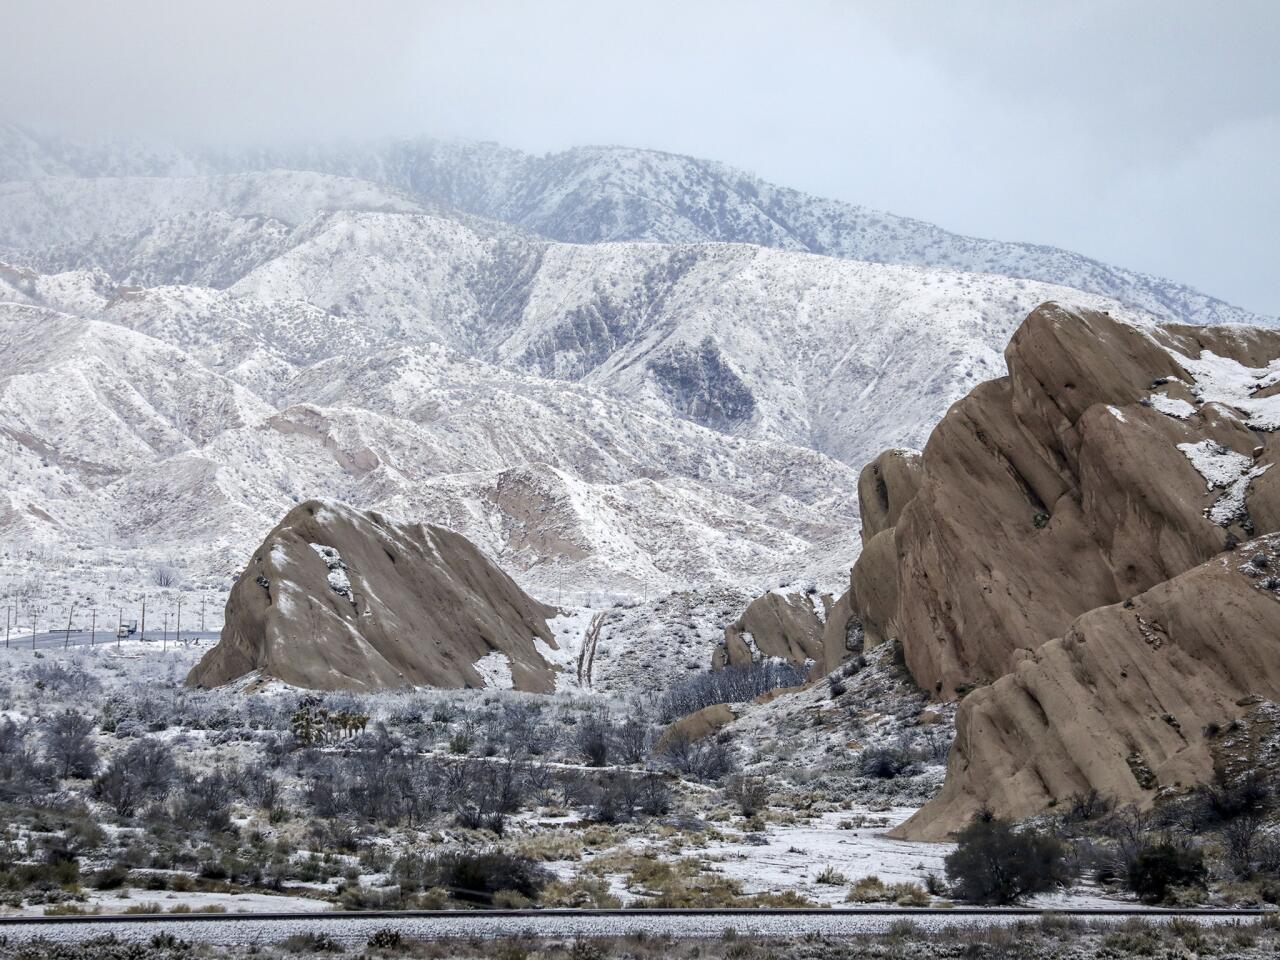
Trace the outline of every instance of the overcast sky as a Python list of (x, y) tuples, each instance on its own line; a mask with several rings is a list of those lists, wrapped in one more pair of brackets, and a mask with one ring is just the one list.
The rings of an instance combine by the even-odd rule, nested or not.
[(628, 2), (405, 2), (305, 0), (174, 2), (5, 0), (0, 32), (0, 117), (76, 134), (110, 133), (242, 141), (428, 134), (493, 140), (539, 152), (595, 142), (650, 147), (721, 159), (787, 185), (912, 216), (975, 235), (1052, 244), (1176, 279), (1254, 310), (1280, 315), (1280, 67), (1280, 0), (1126, 2), (1081, 0), (896, 0), (879, 3), (632, 0)]

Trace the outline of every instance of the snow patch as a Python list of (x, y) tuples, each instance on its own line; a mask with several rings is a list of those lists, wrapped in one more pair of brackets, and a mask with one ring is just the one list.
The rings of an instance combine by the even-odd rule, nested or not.
[(1220, 356), (1208, 350), (1203, 350), (1198, 358), (1189, 358), (1175, 351), (1169, 351), (1176, 361), (1193, 376), (1194, 381), (1188, 388), (1202, 402), (1216, 402), (1238, 409), (1246, 415), (1248, 425), (1256, 429), (1272, 431), (1280, 428), (1280, 396), (1254, 397), (1257, 392), (1280, 382), (1280, 358), (1272, 359), (1266, 367), (1249, 368), (1235, 360)]
[(308, 544), (328, 567), (327, 581), (332, 591), (354, 602), (351, 585), (347, 572), (347, 566), (336, 549), (330, 546), (316, 543)]
[(1196, 408), (1190, 403), (1179, 398), (1170, 397), (1164, 394), (1154, 393), (1147, 398), (1152, 408), (1168, 416), (1181, 420), (1188, 420), (1195, 412)]
[(1253, 459), (1208, 439), (1192, 443), (1177, 444), (1178, 448), (1184, 454), (1205, 480), (1207, 490), (1221, 489), (1225, 491), (1208, 509), (1205, 515), (1215, 523), (1224, 527), (1247, 517), (1245, 502), (1250, 482), (1269, 470), (1270, 464), (1253, 467)]
[(513, 689), (514, 685), (510, 657), (501, 651), (495, 650), (476, 661), (473, 665), (484, 681), (486, 688)]

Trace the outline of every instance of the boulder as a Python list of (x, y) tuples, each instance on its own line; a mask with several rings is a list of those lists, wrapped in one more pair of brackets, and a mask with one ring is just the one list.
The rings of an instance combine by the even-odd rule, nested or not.
[(437, 526), (397, 522), (332, 501), (310, 500), (292, 509), (257, 549), (229, 595), (224, 627), (218, 644), (193, 668), (186, 681), (189, 686), (213, 687), (248, 678), (319, 690), (363, 690), (425, 686), (452, 688), (498, 686), (545, 693), (555, 689), (555, 639), (546, 622), (556, 610), (531, 598), (463, 536)]

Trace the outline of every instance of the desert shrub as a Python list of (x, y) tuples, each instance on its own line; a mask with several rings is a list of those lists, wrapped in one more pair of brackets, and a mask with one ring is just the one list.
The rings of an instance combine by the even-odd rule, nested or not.
[(884, 779), (891, 779), (901, 775), (909, 769), (912, 763), (911, 755), (900, 746), (867, 747), (858, 757), (858, 771), (863, 776)]
[(1127, 886), (1144, 901), (1157, 903), (1169, 900), (1179, 888), (1204, 888), (1207, 872), (1201, 851), (1194, 848), (1182, 848), (1166, 842), (1140, 848), (1129, 864), (1127, 872)]
[(733, 772), (738, 764), (728, 744), (715, 740), (694, 741), (682, 736), (672, 736), (666, 743), (662, 758), (669, 767), (684, 776), (706, 781), (719, 780)]
[(653, 729), (646, 716), (638, 710), (623, 719), (621, 723), (615, 725), (612, 732), (614, 747), (622, 763), (633, 764), (643, 763), (647, 755), (653, 738)]
[(280, 947), (286, 952), (296, 954), (339, 953), (345, 952), (343, 946), (329, 935), (322, 932), (311, 932), (291, 935), (280, 943)]
[(1060, 841), (1036, 830), (1016, 831), (1012, 824), (983, 811), (959, 835), (956, 849), (946, 858), (945, 867), (954, 895), (969, 902), (988, 904), (1012, 904), (1031, 894), (1047, 891), (1070, 880), (1065, 847)]
[(1209, 823), (1229, 822), (1241, 816), (1265, 814), (1272, 806), (1274, 800), (1271, 788), (1264, 774), (1256, 769), (1240, 777), (1231, 780), (1219, 770), (1211, 783), (1202, 786), (1195, 792), (1202, 804), (1202, 816)]
[(79, 696), (97, 691), (100, 687), (99, 681), (90, 673), (77, 663), (61, 663), (49, 660), (42, 660), (29, 667), (28, 675), (36, 689), (58, 694)]
[(28, 801), (35, 797), (48, 793), (54, 787), (55, 769), (42, 759), (34, 748), (34, 739), (31, 726), (27, 723), (18, 723), (6, 717), (0, 724), (0, 800), (11, 801)]
[(839, 886), (847, 883), (847, 878), (832, 866), (828, 864), (820, 871), (815, 876), (815, 882), (819, 884), (835, 886)]
[(367, 941), (367, 946), (376, 949), (400, 949), (404, 943), (402, 933), (391, 928), (381, 928), (370, 935)]
[(168, 746), (162, 741), (152, 738), (144, 738), (135, 742), (116, 756), (108, 767), (95, 782), (95, 789), (99, 797), (116, 809), (121, 816), (132, 816), (144, 801), (161, 799), (168, 793), (178, 773), (177, 765)]
[(92, 777), (96, 770), (98, 761), (97, 752), (90, 737), (94, 723), (87, 717), (69, 709), (57, 715), (49, 721), (43, 733), (44, 746), (47, 758), (54, 764), (62, 778), (77, 777)]
[(806, 681), (807, 672), (788, 662), (772, 658), (746, 667), (728, 667), (699, 674), (669, 687), (659, 700), (658, 713), (661, 722), (667, 723), (713, 704), (747, 701), (777, 688), (800, 685)]
[(903, 906), (919, 907), (928, 905), (930, 901), (929, 894), (916, 883), (903, 883), (885, 884), (876, 874), (858, 879), (850, 888), (846, 896), (846, 902), (861, 903), (891, 903)]
[(1111, 812), (1113, 805), (1112, 801), (1105, 797), (1094, 787), (1085, 792), (1076, 794), (1070, 797), (1062, 816), (1064, 821), (1068, 823), (1080, 823), (1097, 820)]
[(575, 741), (580, 755), (590, 766), (601, 767), (606, 766), (609, 760), (611, 733), (607, 719), (601, 715), (597, 714), (586, 717), (579, 725), (575, 733)]
[(672, 794), (668, 785), (658, 773), (649, 772), (640, 778), (638, 785), (638, 806), (641, 812), (650, 816), (660, 816), (669, 813), (672, 807)]
[(421, 856), (409, 853), (402, 855), (392, 867), (391, 877), (407, 893), (439, 887), (445, 888), (457, 899), (489, 903), (499, 891), (508, 891), (534, 901), (552, 877), (551, 872), (528, 858), (493, 849), (480, 851), (447, 851), (431, 856)]
[(766, 806), (770, 792), (768, 781), (762, 776), (734, 776), (729, 779), (725, 788), (725, 797), (737, 807), (743, 817), (753, 817)]
[(230, 811), (234, 797), (231, 780), (223, 770), (215, 769), (208, 774), (200, 775), (182, 770), (172, 804), (172, 814), (175, 821), (189, 827), (202, 827), (217, 831), (227, 830), (231, 826)]

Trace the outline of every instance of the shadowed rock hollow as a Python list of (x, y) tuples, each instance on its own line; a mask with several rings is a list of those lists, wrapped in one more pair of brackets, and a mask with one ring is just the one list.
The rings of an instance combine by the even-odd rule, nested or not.
[(555, 688), (555, 639), (546, 622), (557, 611), (531, 598), (464, 537), (435, 525), (394, 523), (375, 512), (357, 510), (336, 502), (311, 500), (292, 509), (259, 547), (230, 593), (221, 640), (188, 675), (187, 685), (215, 687), (248, 676), (319, 690), (394, 688), (422, 685), (448, 688), (500, 686), (545, 693)]
[(1280, 660), (1279, 580), (1242, 573), (1236, 543), (1275, 529), (1280, 515), (1280, 471), (1271, 471), (1278, 449), (1271, 433), (1280, 423), (1280, 331), (1246, 327), (1134, 326), (1097, 312), (1044, 303), (1028, 316), (1005, 350), (1009, 376), (980, 385), (947, 412), (919, 458), (893, 451), (867, 466), (861, 481), (864, 549), (853, 571), (853, 602), (869, 643), (897, 639), (916, 682), (939, 699), (963, 696), (946, 789), (903, 829), (906, 835), (942, 837), (985, 803), (1001, 815), (1024, 816), (1093, 786), (1116, 799), (1142, 799), (1161, 786), (1190, 786), (1212, 770), (1199, 730), (1210, 720), (1231, 720), (1237, 698), (1280, 696), (1273, 672), (1252, 665)]

